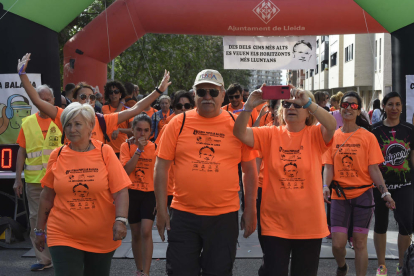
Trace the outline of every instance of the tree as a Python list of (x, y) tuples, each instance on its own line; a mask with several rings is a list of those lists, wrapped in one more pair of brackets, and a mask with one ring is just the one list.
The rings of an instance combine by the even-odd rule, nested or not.
[[(182, 89), (189, 90), (192, 86), (195, 78), (198, 72), (204, 69), (214, 69), (219, 71), (223, 75), (224, 81), (227, 86), (234, 82), (247, 86), (249, 81), (250, 73), (248, 70), (223, 70), (223, 42), (221, 37), (215, 36), (182, 35), (168, 34), (146, 34), (130, 47), (121, 54), (115, 60), (115, 79), (125, 82), (128, 81), (139, 85), (142, 91), (152, 91), (154, 86), (158, 85), (163, 75), (165, 68), (171, 72), (172, 84), (170, 88), (170, 92)], [(91, 21), (105, 9), (105, 0), (97, 0), (59, 34), (61, 55), (61, 64), (63, 64), (63, 46), (68, 40)], [(109, 6), (114, 0), (106, 0), (106, 6)], [(108, 72), (111, 72), (111, 64), (108, 64)], [(63, 65), (61, 71), (63, 71)]]

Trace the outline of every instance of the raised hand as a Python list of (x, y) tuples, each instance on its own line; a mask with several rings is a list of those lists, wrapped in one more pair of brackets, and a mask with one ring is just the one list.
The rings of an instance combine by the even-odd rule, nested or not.
[(149, 143), (148, 142), (145, 138), (146, 137), (141, 137), (136, 140), (137, 147), (138, 145), (139, 150), (143, 151), (145, 146)]
[(17, 71), (20, 75), (21, 74), (25, 73), (29, 60), (30, 62), (30, 57), (31, 55), (32, 54), (28, 53), (27, 54), (23, 56), (21, 60), (20, 59), (18, 60)]
[(261, 90), (263, 86), (266, 86), (266, 84), (263, 84), (261, 88), (257, 90), (255, 90), (251, 93), (250, 94), (245, 104), (245, 109), (249, 109), (249, 110), (254, 108), (267, 101), (265, 100), (263, 100), (262, 95), (263, 94), (262, 90)]
[(165, 71), (164, 76), (162, 80), (160, 85), (159, 85), (158, 89), (163, 92), (167, 90), (168, 86), (171, 85), (172, 82), (168, 81), (170, 80), (170, 72), (166, 70)]
[(289, 86), (291, 89), (291, 95), (292, 99), (286, 100), (284, 101), (297, 104), (301, 106), (303, 106), (307, 104), (309, 100), (309, 97), (306, 91), (295, 87), (294, 86), (289, 84)]

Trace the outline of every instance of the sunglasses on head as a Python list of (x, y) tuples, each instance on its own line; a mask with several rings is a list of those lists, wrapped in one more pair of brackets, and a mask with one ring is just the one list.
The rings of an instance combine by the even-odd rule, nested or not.
[(80, 96), (79, 96), (81, 100), (86, 100), (88, 98), (91, 100), (89, 101), (94, 101), (96, 100), (96, 96), (94, 95), (90, 95), (88, 96), (84, 94), (80, 94)]
[(109, 95), (115, 94), (119, 94), (120, 92), (120, 90), (116, 89), (115, 90), (111, 90), (109, 91)]
[(347, 109), (349, 105), (352, 108), (350, 109), (357, 110), (358, 110), (359, 106), (357, 103), (342, 102), (341, 104), (341, 108)]
[(287, 101), (282, 101), (282, 104), (283, 108), (289, 109), (293, 104), (294, 108), (299, 109), (299, 108), (303, 108), (303, 107), (295, 103), (285, 102)]
[(229, 96), (231, 95), (228, 96), (229, 100), (238, 99), (242, 96), (240, 95)]
[(176, 109), (181, 110), (183, 107), (187, 110), (192, 108), (190, 107), (192, 107), (190, 103), (184, 103), (186, 104), (179, 103), (178, 102), (175, 106)]
[(204, 97), (206, 94), (208, 90), (209, 92), (211, 97), (217, 97), (219, 94), (219, 90), (215, 89), (201, 89), (201, 88), (196, 90), (196, 94), (200, 97)]

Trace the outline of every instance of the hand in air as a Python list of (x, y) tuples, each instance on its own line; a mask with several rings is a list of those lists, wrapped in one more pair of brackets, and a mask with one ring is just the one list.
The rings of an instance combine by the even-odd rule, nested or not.
[(284, 100), (287, 102), (298, 104), (298, 105), (303, 106), (307, 104), (309, 100), (309, 97), (306, 91), (301, 89), (299, 89), (290, 84), (289, 83), (289, 87), (291, 88), (291, 96), (292, 98), (288, 100)]
[(19, 58), (17, 68), (17, 72), (21, 74), (24, 73), (25, 73), (29, 60), (30, 62), (30, 57), (31, 55), (32, 54), (28, 53), (27, 54), (23, 56), (21, 60)]
[(164, 76), (162, 80), (160, 85), (159, 85), (158, 89), (163, 92), (167, 90), (168, 86), (171, 85), (172, 82), (170, 82), (170, 72), (166, 70), (165, 71)]
[(250, 94), (245, 104), (245, 109), (250, 110), (251, 110), (256, 107), (265, 102), (267, 101), (265, 100), (263, 100), (262, 95), (263, 94), (262, 90), (261, 90), (263, 86), (266, 86), (266, 84), (263, 84), (261, 88), (257, 90), (255, 90), (251, 93)]

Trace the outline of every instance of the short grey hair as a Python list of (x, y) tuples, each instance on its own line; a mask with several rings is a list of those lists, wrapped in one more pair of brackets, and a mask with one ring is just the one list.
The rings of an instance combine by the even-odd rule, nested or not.
[(166, 95), (162, 95), (161, 97), (160, 95), (159, 102), (161, 102), (161, 100), (166, 99), (171, 103), (171, 98), (170, 97)]
[(81, 104), (78, 102), (74, 102), (70, 104), (62, 111), (61, 118), (62, 128), (64, 129), (68, 122), (73, 118), (80, 114), (85, 119), (86, 123), (90, 125), (91, 126), (91, 130), (94, 128), (95, 124), (95, 112), (91, 105), (87, 104)]
[(36, 89), (37, 93), (39, 93), (44, 90), (46, 89), (49, 90), (53, 98), (54, 96), (54, 94), (53, 89), (46, 84), (45, 84), (38, 86)]

